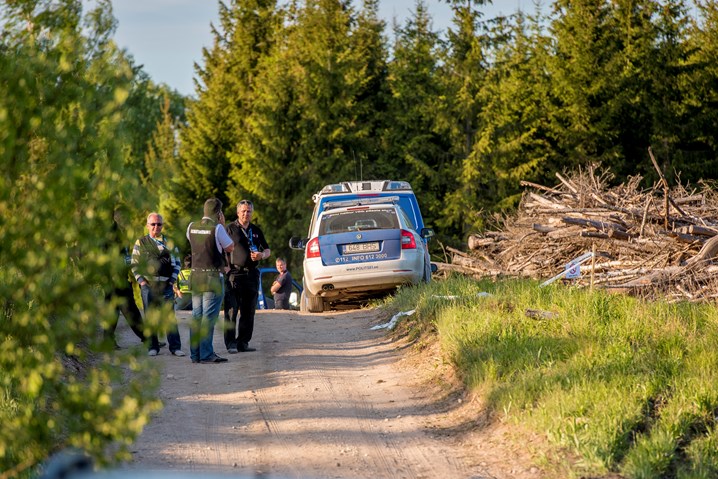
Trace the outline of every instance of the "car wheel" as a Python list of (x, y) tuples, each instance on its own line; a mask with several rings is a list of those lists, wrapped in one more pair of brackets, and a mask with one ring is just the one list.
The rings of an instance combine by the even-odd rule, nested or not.
[(319, 313), (324, 311), (324, 303), (323, 299), (319, 296), (315, 296), (305, 291), (303, 291), (302, 295), (304, 299), (301, 304), (305, 306), (307, 312), (314, 313)]
[(306, 313), (307, 311), (306, 298), (306, 292), (302, 291), (299, 302), (299, 309), (301, 313)]
[(422, 280), (424, 283), (428, 283), (431, 281), (432, 275), (431, 269), (431, 265), (429, 262), (425, 262), (424, 269), (424, 274)]

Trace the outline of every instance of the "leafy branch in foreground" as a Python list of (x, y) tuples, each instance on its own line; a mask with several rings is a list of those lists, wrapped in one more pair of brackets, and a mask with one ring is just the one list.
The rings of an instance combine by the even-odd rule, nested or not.
[[(86, 450), (101, 462), (127, 456), (127, 447), (160, 404), (150, 397), (157, 385), (150, 370), (132, 354), (111, 354), (101, 343), (100, 326), (115, 314), (113, 305), (106, 303), (99, 285), (109, 288), (120, 267), (115, 248), (107, 248), (114, 209), (118, 202), (136, 192), (136, 181), (124, 171), (123, 140), (120, 127), (121, 108), (129, 90), (132, 74), (127, 62), (108, 39), (113, 26), (109, 4), (100, 1), (96, 10), (83, 17), (81, 2), (65, 2), (60, 5), (17, 1), (4, 7), (5, 32), (0, 44), (0, 83), (7, 89), (0, 97), (0, 158), (5, 170), (0, 182), (0, 298), (0, 424), (0, 469), (18, 476), (56, 450), (70, 446)], [(125, 377), (127, 368), (135, 374)]]

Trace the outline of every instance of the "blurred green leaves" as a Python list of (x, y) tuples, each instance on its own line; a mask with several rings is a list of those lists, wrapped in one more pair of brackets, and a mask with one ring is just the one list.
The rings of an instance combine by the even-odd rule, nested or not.
[[(133, 84), (131, 64), (109, 39), (115, 24), (108, 1), (95, 2), (95, 9), (82, 16), (82, 1), (59, 2), (13, 2), (0, 9), (5, 28), (0, 43), (0, 156), (4, 173), (0, 181), (0, 376), (0, 470), (21, 473), (54, 451), (71, 445), (86, 450), (101, 462), (127, 456), (126, 445), (139, 433), (150, 415), (160, 404), (151, 397), (158, 381), (131, 353), (110, 355), (101, 349), (101, 324), (116, 315), (113, 305), (106, 302), (100, 285), (110, 288), (122, 267), (109, 231), (118, 202), (131, 202), (137, 191), (137, 173), (125, 168), (130, 153), (124, 146), (128, 133), (121, 123), (124, 103)], [(128, 379), (123, 376), (127, 368), (137, 372)], [(120, 445), (107, 454), (111, 444)]]

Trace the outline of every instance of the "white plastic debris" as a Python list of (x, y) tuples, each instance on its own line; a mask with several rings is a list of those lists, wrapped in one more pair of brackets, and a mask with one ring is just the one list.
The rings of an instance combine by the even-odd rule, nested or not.
[(396, 313), (390, 320), (389, 322), (371, 327), (370, 330), (389, 329), (393, 329), (396, 325), (400, 317), (405, 316), (409, 316), (414, 314), (416, 310), (415, 309), (409, 311)]

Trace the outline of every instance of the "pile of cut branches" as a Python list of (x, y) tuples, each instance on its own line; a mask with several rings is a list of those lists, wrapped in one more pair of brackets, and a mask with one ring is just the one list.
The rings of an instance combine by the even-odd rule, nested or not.
[[(556, 174), (559, 183), (553, 188), (522, 181), (526, 188), (517, 214), (504, 220), (500, 230), (471, 235), (468, 240), (469, 254), (450, 248), (451, 263), (440, 269), (454, 270), (479, 277), (492, 276), (527, 277), (552, 280), (571, 281), (580, 286), (592, 285), (649, 297), (663, 297), (669, 300), (705, 301), (718, 297), (718, 264), (714, 264), (718, 250), (718, 193), (703, 183), (690, 190), (680, 185), (670, 187), (653, 160), (661, 180), (651, 188), (641, 189), (642, 177), (636, 176), (615, 187), (608, 187), (612, 177), (609, 172), (600, 172), (594, 167), (567, 176)], [(578, 268), (568, 264), (578, 259), (583, 261)]]

